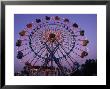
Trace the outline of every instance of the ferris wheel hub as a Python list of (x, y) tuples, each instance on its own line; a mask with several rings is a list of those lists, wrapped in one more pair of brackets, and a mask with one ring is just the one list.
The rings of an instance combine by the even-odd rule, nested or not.
[(53, 33), (50, 33), (49, 36), (49, 41), (51, 41), (53, 43), (55, 41), (56, 37), (57, 36)]
[(55, 38), (55, 34), (54, 33), (50, 33), (52, 34), (49, 34), (50, 39), (51, 38)]

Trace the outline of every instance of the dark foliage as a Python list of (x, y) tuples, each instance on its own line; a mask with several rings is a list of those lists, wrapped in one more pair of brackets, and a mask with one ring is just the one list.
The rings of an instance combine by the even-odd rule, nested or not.
[(86, 60), (85, 64), (82, 64), (81, 67), (81, 71), (84, 76), (90, 76), (97, 75), (97, 60), (91, 59), (87, 60)]
[(80, 69), (78, 69), (74, 72), (69, 75), (74, 76), (96, 76), (97, 74), (97, 61), (93, 59), (88, 59), (90, 60), (86, 60), (85, 64), (82, 64), (80, 67)]

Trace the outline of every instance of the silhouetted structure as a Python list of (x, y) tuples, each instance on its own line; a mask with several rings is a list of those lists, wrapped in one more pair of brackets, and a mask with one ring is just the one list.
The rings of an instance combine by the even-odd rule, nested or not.
[[(45, 73), (49, 75), (47, 76), (51, 75), (56, 76), (61, 76), (60, 71), (58, 68), (54, 68), (53, 66), (53, 68), (49, 67), (45, 67), (41, 66), (43, 67), (39, 66), (32, 66), (27, 63), (26, 63), (22, 71), (14, 74), (16, 75), (14, 76), (28, 76), (32, 75), (37, 76), (36, 73), (37, 72), (39, 68), (41, 68), (40, 72), (41, 71), (40, 73), (42, 74), (39, 74), (45, 76)], [(69, 76), (96, 76), (97, 74), (97, 60), (95, 59), (96, 60), (92, 59), (87, 59), (89, 60), (86, 60), (85, 64), (80, 65), (77, 63), (75, 63), (75, 67), (76, 65), (77, 67), (76, 71), (72, 72), (73, 73), (66, 75)], [(65, 66), (64, 69), (66, 72), (68, 70), (69, 71)], [(73, 69), (74, 71), (74, 68)], [(51, 74), (52, 73), (54, 74)]]

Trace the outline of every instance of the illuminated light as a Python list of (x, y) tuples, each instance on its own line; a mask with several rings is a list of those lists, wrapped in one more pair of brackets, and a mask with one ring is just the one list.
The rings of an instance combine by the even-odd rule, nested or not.
[(27, 28), (31, 28), (32, 26), (31, 22), (30, 24), (25, 25), (27, 26)]
[(26, 32), (26, 30), (25, 32), (24, 30), (19, 33), (20, 36), (24, 36)]
[(59, 40), (61, 39), (61, 32), (58, 30), (56, 33), (56, 39)]
[(86, 45), (90, 42), (87, 40), (83, 40), (82, 43), (83, 46), (88, 46)]
[(60, 17), (56, 16), (55, 15), (55, 20), (60, 20)]
[(83, 58), (88, 55), (88, 53), (84, 51), (82, 52), (80, 57)]

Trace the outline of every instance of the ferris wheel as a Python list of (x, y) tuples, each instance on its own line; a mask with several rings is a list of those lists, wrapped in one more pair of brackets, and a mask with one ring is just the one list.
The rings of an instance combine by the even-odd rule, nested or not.
[(88, 50), (87, 45), (89, 42), (86, 36), (85, 35), (85, 31), (80, 28), (77, 23), (73, 23), (67, 18), (63, 18), (58, 16), (54, 16), (50, 17), (51, 16), (44, 16), (46, 17), (34, 19), (36, 20), (32, 22), (27, 24), (24, 29), (19, 32), (19, 36), (20, 36), (16, 42), (17, 53), (16, 58), (21, 62), (19, 63), (23, 63), (29, 67), (31, 71), (31, 75), (43, 75), (41, 74), (45, 72), (45, 75), (60, 75), (64, 76), (69, 75), (77, 70), (79, 66), (79, 64), (77, 60), (78, 58), (82, 58), (82, 59), (88, 55)]

